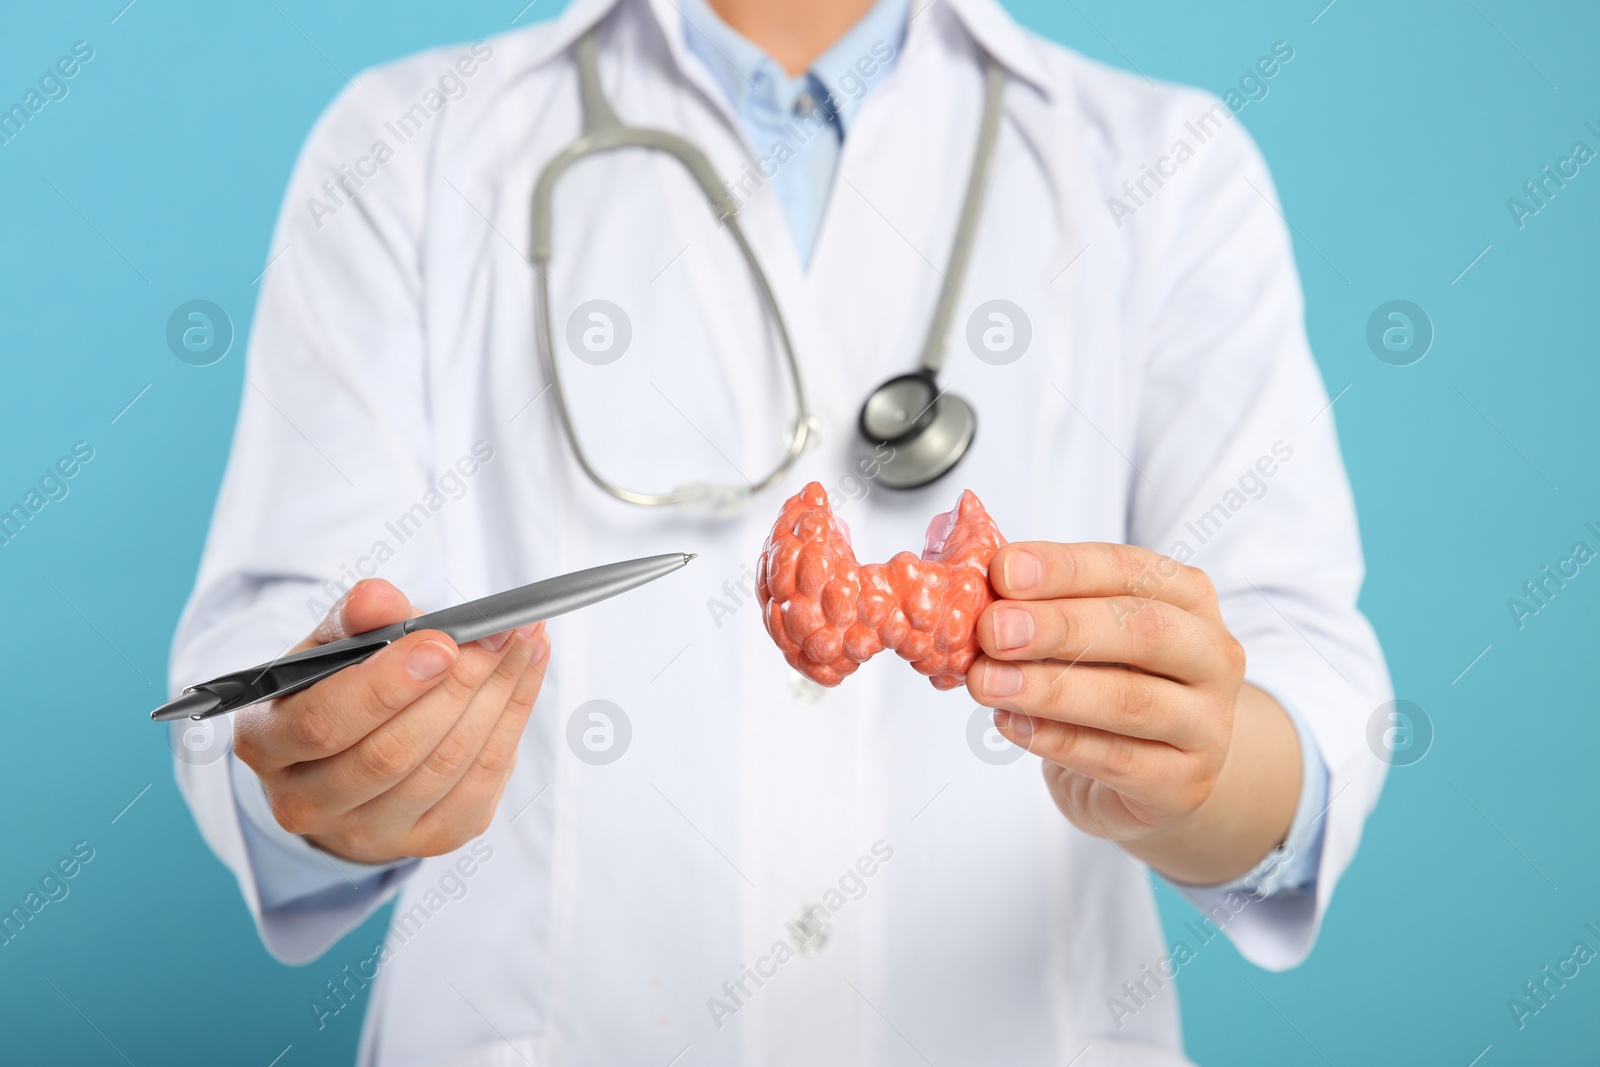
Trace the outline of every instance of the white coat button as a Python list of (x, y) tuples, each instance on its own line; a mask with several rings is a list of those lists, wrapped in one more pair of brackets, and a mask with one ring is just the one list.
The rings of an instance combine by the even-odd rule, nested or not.
[(788, 678), (788, 682), (791, 693), (795, 700), (804, 706), (810, 706), (819, 702), (826, 693), (826, 688), (817, 684), (799, 673), (791, 669)]
[(827, 912), (815, 904), (806, 904), (797, 917), (788, 924), (788, 929), (802, 955), (809, 957), (817, 957), (831, 938), (831, 927), (827, 918)]

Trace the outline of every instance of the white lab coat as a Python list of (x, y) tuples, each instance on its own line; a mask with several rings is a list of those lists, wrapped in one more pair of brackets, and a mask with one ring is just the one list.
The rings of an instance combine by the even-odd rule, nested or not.
[[(1011, 539), (1126, 541), (1187, 555), (1215, 579), (1229, 625), (1248, 650), (1249, 676), (1309, 723), (1332, 778), (1317, 894), (1251, 904), (1224, 925), (1240, 952), (1271, 969), (1303, 959), (1384, 777), (1365, 737), (1367, 718), (1390, 694), (1378, 644), (1355, 605), (1363, 564), (1328, 398), (1308, 350), (1292, 250), (1264, 164), (1240, 125), (1213, 98), (1105, 68), (1019, 29), (992, 0), (949, 0), (918, 7), (896, 71), (866, 102), (851, 131), (809, 272), (801, 271), (778, 204), (755, 189), (740, 216), (788, 318), (821, 438), (784, 482), (735, 521), (637, 508), (607, 498), (577, 470), (535, 354), (528, 197), (541, 166), (580, 131), (572, 41), (602, 18), (602, 81), (626, 120), (685, 133), (732, 180), (752, 157), (719, 91), (685, 47), (671, 0), (579, 0), (560, 18), (471, 47), (444, 48), (363, 74), (315, 126), (293, 176), (260, 294), (236, 439), (195, 592), (172, 654), (174, 687), (272, 656), (309, 630), (326, 580), (378, 572), (428, 610), (588, 565), (671, 550), (701, 554), (684, 572), (551, 624), (553, 663), (500, 808), (467, 877), (450, 874), (459, 856), (424, 861), (404, 879), (396, 914), (414, 917), (378, 965), (365, 944), (315, 964), (368, 1016), (361, 1062), (389, 1064), (1062, 1064), (1184, 1064), (1174, 985), (1149, 981), (1177, 940), (1206, 953), (1191, 930), (1162, 933), (1145, 869), (1058, 815), (1031, 755), (998, 767), (975, 756), (965, 691), (942, 693), (888, 654), (821, 695), (795, 687), (748, 593), (755, 559), (782, 498), (814, 478), (835, 491), (864, 561), (920, 547), (926, 522), (971, 487)], [(570, 404), (598, 467), (636, 489), (762, 473), (778, 458), (791, 398), (741, 264), (699, 194), (668, 160), (650, 156), (583, 165), (560, 187), (552, 285), (557, 339), (578, 303), (606, 298), (627, 312), (630, 349), (604, 367), (562, 356)], [(854, 422), (870, 387), (915, 365), (951, 243), (983, 103), (977, 46), (1008, 68), (1005, 119), (943, 382), (977, 409), (977, 442), (951, 477), (903, 494), (859, 477)], [(334, 894), (321, 907), (264, 909), (229, 778), (230, 760), (178, 764), (183, 789), (210, 846), (235, 873), (270, 950), (289, 963), (313, 960), (380, 903), (383, 893)], [(1033, 335), (1023, 358), (1004, 366), (977, 359), (965, 336), (973, 309), (996, 298), (1023, 308)], [(589, 700), (613, 701), (632, 725), (625, 755), (608, 765), (580, 761), (568, 739), (569, 717)], [(831, 933), (819, 953), (776, 962), (769, 954), (804, 905), (832, 899)], [(494, 453), (468, 476), (446, 474), (481, 441)], [(1132, 1015), (1110, 1009), (1131, 979), (1147, 990)], [(343, 965), (379, 977), (362, 989)]]

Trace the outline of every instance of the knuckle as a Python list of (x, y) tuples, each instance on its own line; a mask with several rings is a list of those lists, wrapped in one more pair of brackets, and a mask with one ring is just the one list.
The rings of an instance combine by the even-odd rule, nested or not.
[(1184, 566), (1182, 570), (1183, 578), (1192, 595), (1196, 600), (1205, 601), (1214, 601), (1217, 595), (1214, 583), (1205, 570), (1191, 566)]
[(1180, 791), (1180, 801), (1186, 811), (1192, 811), (1200, 807), (1211, 795), (1215, 782), (1215, 774), (1208, 771), (1201, 771), (1187, 777)]
[(1112, 544), (1106, 548), (1104, 563), (1105, 568), (1114, 579), (1117, 586), (1130, 593), (1136, 586), (1137, 569), (1132, 566), (1129, 554), (1125, 546)]
[(1075, 601), (1062, 599), (1048, 602), (1050, 606), (1047, 612), (1042, 613), (1045, 632), (1042, 636), (1064, 650), (1072, 648), (1079, 639), (1085, 625), (1079, 613), (1081, 609)]
[(1110, 566), (1118, 580), (1120, 587), (1131, 592), (1137, 591), (1148, 583), (1148, 568), (1141, 550), (1128, 545), (1112, 545), (1109, 556)]
[(458, 731), (451, 731), (435, 747), (424, 762), (424, 766), (429, 773), (444, 778), (453, 778), (470, 764), (475, 754), (466, 737)]
[(374, 671), (364, 669), (358, 673), (359, 685), (358, 698), (365, 707), (377, 708), (384, 712), (386, 717), (391, 717), (405, 708), (411, 701), (411, 697), (403, 690), (379, 684)]
[(1247, 669), (1247, 654), (1243, 645), (1229, 632), (1222, 643), (1222, 653), (1225, 664), (1230, 674), (1242, 677)]
[(1062, 546), (1060, 551), (1042, 554), (1044, 565), (1055, 572), (1056, 584), (1062, 588), (1071, 589), (1076, 587), (1081, 571), (1081, 562), (1078, 551), (1068, 546)]
[(385, 781), (400, 777), (409, 767), (411, 754), (410, 747), (405, 741), (386, 730), (378, 730), (363, 740), (357, 750), (360, 770), (368, 777)]
[(1039, 695), (1042, 699), (1039, 703), (1064, 711), (1071, 709), (1078, 694), (1077, 687), (1077, 680), (1073, 675), (1073, 667), (1060, 664), (1050, 671)]
[(452, 705), (463, 708), (476, 693), (480, 687), (470, 668), (466, 666), (463, 658), (446, 675), (438, 685), (436, 690), (443, 693)]
[(300, 707), (288, 716), (288, 729), (293, 742), (297, 747), (315, 758), (330, 756), (340, 751), (336, 731), (330, 714), (315, 707)]
[(257, 731), (253, 726), (246, 726), (240, 721), (236, 720), (232, 744), (232, 748), (236, 757), (247, 766), (259, 773), (264, 762), (265, 753)]
[(1104, 761), (1108, 776), (1115, 779), (1124, 779), (1134, 774), (1139, 764), (1139, 749), (1135, 741), (1117, 736), (1112, 741), (1107, 750)]
[(1171, 632), (1171, 621), (1168, 614), (1159, 604), (1140, 605), (1144, 609), (1133, 612), (1128, 619), (1129, 631), (1139, 652), (1147, 654), (1160, 649), (1166, 642)]
[(341, 829), (337, 836), (338, 843), (346, 853), (357, 856), (371, 856), (384, 853), (382, 836), (372, 826), (363, 821), (355, 821)]
[(543, 680), (542, 674), (524, 677), (509, 697), (503, 713), (520, 717), (525, 717), (529, 715), (539, 696)]
[(508, 772), (515, 763), (517, 748), (515, 744), (498, 743), (491, 741), (485, 745), (477, 755), (475, 766), (490, 776), (499, 777)]
[(1126, 671), (1128, 676), (1116, 686), (1114, 710), (1119, 726), (1129, 732), (1141, 735), (1147, 733), (1154, 724), (1155, 714), (1154, 699), (1149, 685), (1138, 676)]
[(514, 634), (508, 640), (501, 659), (497, 664), (494, 673), (499, 679), (513, 679), (519, 677), (528, 668), (531, 657), (531, 650), (527, 641)]
[(1125, 630), (1128, 624), (1127, 620), (1138, 615), (1146, 607), (1147, 600), (1131, 595), (1108, 597), (1106, 603), (1113, 623), (1118, 630)]
[(1085, 732), (1083, 728), (1069, 724), (1064, 724), (1063, 728), (1058, 731), (1052, 759), (1063, 766), (1072, 766), (1082, 753)]
[(284, 829), (295, 834), (314, 833), (321, 829), (322, 813), (320, 806), (304, 798), (289, 794), (287, 795), (269, 796), (269, 804), (275, 820)]

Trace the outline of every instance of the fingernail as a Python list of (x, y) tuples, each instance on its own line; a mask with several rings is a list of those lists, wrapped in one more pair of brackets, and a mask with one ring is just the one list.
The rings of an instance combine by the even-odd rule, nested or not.
[(1034, 637), (1034, 621), (1031, 614), (1026, 609), (1009, 607), (995, 609), (994, 618), (995, 642), (999, 650), (1010, 650), (1020, 648), (1028, 644)]
[(1025, 551), (1017, 551), (1008, 555), (1003, 565), (1003, 576), (1008, 588), (1015, 590), (1025, 590), (1035, 587), (1042, 581), (1043, 573), (1042, 563), (1037, 556)]
[(1012, 714), (1010, 711), (999, 709), (994, 709), (993, 714), (993, 719), (995, 727), (1000, 730), (1004, 730), (1008, 728), (1011, 722)]
[(412, 650), (407, 659), (406, 666), (409, 674), (417, 681), (428, 681), (445, 672), (454, 662), (454, 655), (450, 649), (437, 642), (427, 642)]
[(551, 651), (551, 644), (548, 638), (542, 638), (534, 648), (530, 656), (529, 665), (535, 668), (542, 668), (549, 658)]
[(506, 631), (488, 636), (479, 640), (479, 645), (490, 652), (499, 652), (512, 637), (512, 631)]
[(983, 689), (989, 695), (996, 697), (1010, 697), (1021, 691), (1023, 684), (1023, 674), (1019, 668), (1011, 664), (990, 661), (986, 667), (983, 682)]
[(543, 626), (543, 622), (535, 622), (518, 628), (516, 632), (517, 637), (522, 640), (526, 640), (530, 639), (540, 632)]

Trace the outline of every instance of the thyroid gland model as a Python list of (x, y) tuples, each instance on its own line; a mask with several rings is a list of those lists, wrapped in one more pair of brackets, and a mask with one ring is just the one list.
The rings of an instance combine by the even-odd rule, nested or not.
[(757, 570), (757, 592), (767, 630), (793, 668), (819, 685), (834, 687), (876, 653), (891, 648), (942, 691), (960, 686), (980, 651), (975, 631), (978, 615), (997, 598), (988, 580), (988, 565), (1005, 540), (975, 494), (964, 490), (955, 509), (931, 520), (921, 558), (905, 550), (883, 564), (859, 564), (852, 549), (847, 525), (832, 513), (824, 487), (813, 481), (785, 503), (764, 547)]

